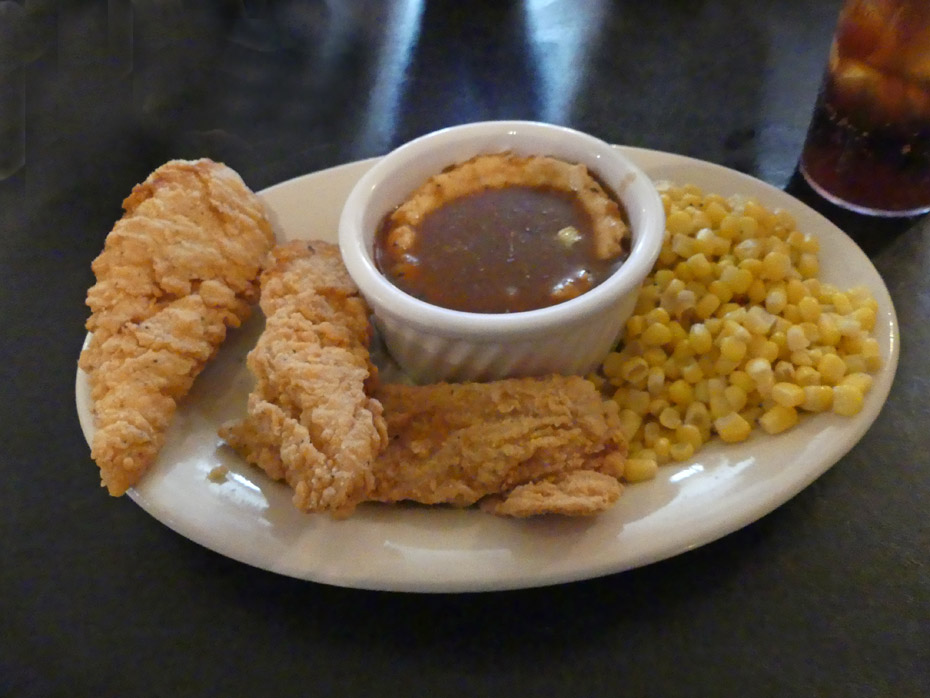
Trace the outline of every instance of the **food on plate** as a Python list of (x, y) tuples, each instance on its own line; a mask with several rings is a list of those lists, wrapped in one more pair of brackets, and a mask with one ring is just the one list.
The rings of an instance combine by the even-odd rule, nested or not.
[(629, 229), (619, 203), (584, 166), (542, 156), (521, 157), (508, 152), (474, 157), (431, 178), (385, 219), (375, 238), (375, 264), (390, 281), (409, 294), (435, 305), (468, 312), (495, 313), (526, 311), (560, 303), (584, 293), (607, 278), (625, 258), (629, 245)]
[(261, 275), (260, 306), (266, 317), (265, 329), (246, 361), (257, 382), (248, 399), (247, 417), (222, 426), (219, 434), (245, 458), (275, 479), (284, 480), (294, 489), (293, 503), (304, 512), (328, 512), (338, 517), (350, 515), (358, 503), (367, 499), (374, 484), (372, 462), (388, 441), (381, 404), (370, 396), (378, 375), (367, 350), (371, 334), (367, 307), (341, 262), (338, 247), (329, 243), (293, 241), (274, 248)]
[(558, 514), (570, 516), (590, 516), (604, 511), (612, 506), (620, 496), (623, 488), (617, 477), (597, 471), (581, 469), (564, 473), (551, 478), (520, 485), (504, 495), (492, 495), (481, 502), (481, 509), (500, 516), (520, 518), (545, 514)]
[(231, 168), (205, 159), (196, 161), (171, 161), (158, 168), (123, 201), (124, 214), (107, 236), (103, 251), (91, 265), (97, 281), (88, 291), (86, 301), (92, 312), (86, 326), (92, 334), (78, 364), (87, 373), (96, 430), (92, 444), (92, 456), (99, 466), (103, 484), (112, 495), (120, 495), (137, 482), (155, 459), (177, 405), (225, 337), (228, 327), (239, 327), (259, 294), (256, 280), (264, 254), (272, 247), (274, 236), (261, 202)]
[[(345, 269), (336, 246), (321, 242), (293, 242), (275, 247), (261, 276), (261, 308), (266, 316), (266, 327), (246, 362), (257, 380), (243, 419), (224, 425), (219, 433), (244, 459), (294, 488), (294, 504), (303, 511), (348, 516), (361, 501), (398, 502), (468, 506), (491, 494), (500, 496), (488, 509), (505, 515), (528, 516), (537, 513), (591, 514), (609, 507), (619, 495), (626, 445), (621, 435), (617, 407), (582, 377), (553, 376), (499, 381), (485, 384), (378, 385), (378, 374), (367, 349), (371, 334), (367, 307)], [(583, 469), (591, 476), (566, 477)]]
[(705, 194), (697, 186), (662, 184), (659, 189), (667, 215), (666, 238), (657, 263), (641, 289), (633, 315), (628, 319), (623, 346), (606, 358), (597, 381), (606, 384), (619, 406), (623, 432), (631, 444), (624, 477), (628, 482), (650, 479), (662, 463), (688, 460), (714, 435), (726, 442), (744, 441), (757, 426), (770, 435), (792, 428), (804, 414), (829, 411), (846, 417), (857, 414), (882, 362), (874, 330), (878, 305), (867, 288), (859, 287), (845, 291), (819, 280), (818, 239), (799, 230), (788, 212), (771, 210), (752, 199)]
[[(440, 384), (422, 386), (384, 385), (376, 393), (384, 408), (390, 442), (375, 462), (375, 486), (370, 498), (384, 503), (410, 500), (426, 504), (471, 505), (489, 495), (500, 495), (501, 502), (489, 507), (494, 513), (523, 516), (541, 513), (596, 513), (618, 499), (627, 445), (621, 436), (617, 405), (605, 399), (585, 378), (550, 375), (545, 377), (508, 379), (486, 383)], [(589, 476), (566, 477), (580, 471), (593, 473)]]

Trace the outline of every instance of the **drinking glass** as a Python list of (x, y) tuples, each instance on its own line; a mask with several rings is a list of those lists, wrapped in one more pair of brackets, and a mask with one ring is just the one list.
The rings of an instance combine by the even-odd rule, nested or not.
[(840, 13), (829, 58), (798, 168), (809, 184), (821, 195), (836, 204), (856, 212), (886, 217), (911, 216), (930, 211), (930, 0), (847, 0)]

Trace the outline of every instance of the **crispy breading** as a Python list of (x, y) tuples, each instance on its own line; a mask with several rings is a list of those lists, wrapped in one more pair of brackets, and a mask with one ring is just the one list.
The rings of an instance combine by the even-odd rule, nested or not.
[(373, 485), (372, 461), (388, 440), (380, 403), (367, 394), (377, 383), (377, 372), (367, 351), (371, 333), (366, 305), (341, 262), (337, 246), (321, 242), (294, 242), (275, 247), (261, 276), (261, 307), (266, 316), (266, 327), (246, 361), (257, 382), (249, 398), (246, 418), (223, 425), (219, 434), (248, 461), (264, 470), (272, 478), (285, 480), (294, 490), (294, 503), (301, 511), (349, 515), (358, 503), (366, 499)]
[(275, 240), (261, 201), (227, 166), (205, 159), (194, 161), (171, 161), (158, 168), (123, 201), (124, 214), (108, 235), (102, 252), (91, 265), (97, 281), (88, 291), (87, 303), (92, 313), (85, 326), (93, 334), (78, 363), (88, 375), (96, 429), (91, 453), (100, 468), (102, 481), (112, 495), (120, 495), (136, 483), (157, 457), (178, 400), (188, 392), (194, 380), (225, 338), (228, 327), (238, 327), (249, 314), (249, 306), (258, 297), (256, 280), (263, 258)]
[(471, 505), (486, 496), (507, 492), (528, 483), (561, 477), (575, 470), (596, 470), (615, 480), (621, 475), (627, 447), (620, 434), (616, 403), (604, 401), (592, 384), (581, 377), (552, 375), (542, 377), (507, 379), (489, 383), (441, 384), (425, 386), (384, 385), (376, 394), (384, 406), (391, 442), (375, 463), (375, 488), (370, 498), (386, 502), (409, 500), (429, 504)]
[(615, 502), (626, 454), (616, 403), (604, 400), (591, 383), (580, 377), (551, 376), (511, 379), (480, 384), (377, 385), (377, 371), (368, 354), (371, 329), (365, 304), (344, 267), (336, 246), (321, 242), (294, 242), (274, 248), (261, 277), (261, 307), (266, 316), (266, 327), (246, 363), (257, 379), (243, 419), (222, 426), (219, 434), (249, 462), (294, 488), (294, 504), (303, 511), (347, 516), (363, 501), (395, 502), (409, 500), (427, 504), (471, 505), (490, 495), (500, 495), (488, 508), (501, 515), (528, 516), (536, 513), (591, 514)]
[(522, 518), (544, 514), (557, 514), (571, 516), (589, 516), (603, 512), (612, 506), (621, 495), (623, 488), (616, 476), (590, 470), (575, 470), (552, 478), (521, 485), (502, 495), (488, 497), (481, 501), (482, 510), (498, 515)]

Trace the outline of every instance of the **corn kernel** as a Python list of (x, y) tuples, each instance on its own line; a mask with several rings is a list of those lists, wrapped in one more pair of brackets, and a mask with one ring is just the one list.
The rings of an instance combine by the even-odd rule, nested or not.
[(793, 352), (796, 352), (807, 348), (810, 344), (809, 340), (801, 327), (797, 325), (793, 325), (787, 331), (786, 336), (788, 349)]
[(814, 367), (814, 360), (810, 352), (803, 350), (790, 352), (789, 360), (797, 367)]
[(798, 272), (805, 277), (815, 277), (819, 272), (819, 263), (816, 255), (812, 253), (802, 253), (796, 266)]
[(821, 315), (821, 307), (817, 300), (811, 296), (805, 296), (796, 302), (800, 316), (804, 321), (817, 322)]
[(718, 279), (710, 283), (707, 288), (708, 292), (717, 297), (721, 304), (729, 302), (732, 298), (734, 294), (732, 288), (726, 283)]
[(789, 212), (782, 209), (778, 209), (774, 212), (777, 223), (789, 231), (794, 231), (796, 227), (796, 223), (794, 217)]
[(864, 372), (856, 372), (848, 374), (841, 379), (840, 385), (852, 385), (858, 388), (865, 395), (871, 388), (873, 384), (873, 380), (872, 376)]
[(623, 355), (617, 352), (612, 352), (603, 360), (602, 367), (603, 372), (608, 378), (613, 377), (618, 377), (621, 375), (621, 371), (624, 361)]
[(735, 267), (727, 267), (720, 277), (720, 281), (727, 285), (733, 294), (739, 295), (747, 292), (753, 280), (753, 276), (749, 271)]
[(755, 381), (744, 370), (735, 370), (729, 374), (728, 381), (731, 385), (735, 385), (741, 388), (747, 395), (751, 392), (756, 389)]
[(719, 231), (722, 236), (730, 240), (737, 239), (740, 234), (739, 216), (735, 214), (730, 213), (721, 220), (719, 227)]
[(711, 395), (709, 402), (710, 413), (711, 417), (715, 420), (719, 419), (733, 412), (732, 406), (726, 398), (726, 397), (722, 395)]
[(676, 361), (671, 356), (662, 366), (667, 381), (674, 381), (680, 378), (680, 367), (677, 361)]
[(713, 369), (718, 375), (725, 376), (729, 374), (739, 366), (739, 362), (722, 356), (721, 355), (713, 365)]
[(666, 227), (668, 231), (674, 235), (678, 234), (683, 235), (689, 235), (693, 230), (693, 225), (691, 216), (685, 212), (680, 210), (673, 213), (666, 218)]
[(822, 380), (819, 372), (811, 366), (800, 366), (795, 369), (794, 378), (794, 382), (802, 387), (812, 385), (820, 385)]
[(833, 388), (829, 386), (819, 385), (807, 385), (802, 388), (804, 392), (804, 399), (799, 406), (803, 409), (812, 412), (822, 412), (831, 409), (833, 400)]
[(648, 346), (656, 346), (663, 345), (671, 341), (672, 337), (671, 329), (665, 324), (652, 324), (643, 331), (641, 338), (642, 342)]
[(865, 331), (870, 332), (874, 329), (876, 321), (876, 312), (874, 309), (867, 307), (860, 307), (853, 310), (852, 317), (858, 322), (860, 327)]
[(788, 361), (778, 360), (773, 367), (773, 374), (776, 382), (795, 382), (796, 367)]
[(725, 200), (712, 199), (713, 195), (708, 197), (709, 200), (704, 210), (711, 222), (711, 227), (718, 227), (728, 213), (728, 209)]
[(777, 403), (757, 419), (759, 424), (768, 434), (778, 434), (794, 426), (799, 421), (799, 416), (796, 410), (792, 407), (788, 407)]
[(737, 413), (732, 412), (714, 420), (714, 427), (717, 433), (724, 442), (733, 443), (745, 440), (750, 434), (752, 427), (750, 423)]
[[(741, 260), (737, 266), (740, 269), (748, 271), (752, 275), (754, 279), (758, 278), (761, 273), (762, 267), (762, 263), (761, 259), (750, 257)], [(761, 253), (763, 243), (757, 240), (752, 242), (751, 244), (759, 249)]]
[(662, 410), (658, 417), (660, 425), (673, 430), (678, 428), (681, 424), (681, 414), (673, 407), (669, 406)]
[(834, 307), (835, 311), (841, 315), (847, 315), (851, 313), (853, 309), (850, 299), (845, 293), (835, 292), (830, 296), (830, 301)]
[(694, 400), (693, 393), (693, 389), (689, 383), (683, 379), (679, 379), (668, 385), (668, 395), (671, 402), (678, 405), (686, 405)]
[(638, 314), (634, 314), (627, 320), (626, 327), (626, 338), (629, 339), (636, 337), (643, 332), (646, 326), (646, 322), (643, 316)]
[(803, 282), (797, 279), (789, 279), (786, 285), (786, 292), (789, 304), (798, 304), (805, 297), (809, 295), (809, 291)]
[(698, 300), (695, 305), (695, 311), (698, 317), (702, 319), (706, 319), (712, 315), (721, 306), (721, 299), (715, 294), (711, 293), (707, 293)]
[(663, 436), (658, 438), (653, 445), (652, 449), (656, 455), (656, 459), (659, 465), (667, 463), (670, 457), (671, 445), (671, 440), (667, 437)]
[(837, 385), (846, 373), (846, 364), (840, 357), (835, 354), (825, 354), (820, 360), (817, 365), (817, 369), (823, 381), (830, 385)]
[(747, 346), (745, 342), (732, 336), (728, 336), (723, 338), (720, 343), (720, 347), (721, 357), (731, 362), (739, 363), (745, 357), (747, 350)]
[(859, 413), (863, 406), (864, 401), (862, 391), (856, 386), (851, 384), (841, 385), (833, 387), (833, 404), (832, 408), (834, 413), (844, 416), (852, 416)]
[(747, 362), (745, 369), (746, 373), (755, 380), (758, 385), (759, 378), (771, 376), (772, 372), (772, 368), (771, 364), (768, 360), (761, 358), (755, 358)]
[(646, 384), (647, 389), (652, 396), (657, 396), (662, 392), (665, 382), (665, 373), (663, 368), (655, 366), (649, 369)]
[[(704, 374), (698, 363), (692, 360), (683, 366), (681, 370), (681, 378), (688, 383), (693, 385), (703, 378)], [(692, 400), (694, 398), (692, 390)]]
[[(662, 436), (662, 427), (656, 422), (648, 421), (642, 426), (643, 441), (646, 446), (651, 448), (655, 441)], [(653, 453), (652, 455), (653, 459), (655, 457)]]
[(742, 410), (746, 405), (748, 397), (746, 391), (738, 385), (729, 385), (724, 390), (724, 397), (729, 404), (732, 410), (738, 412)]
[(747, 292), (747, 296), (750, 302), (756, 304), (763, 303), (767, 295), (767, 289), (763, 280), (758, 278), (753, 280)]
[(624, 437), (629, 442), (633, 439), (642, 424), (642, 416), (629, 408), (621, 410), (619, 414), (620, 430)]
[(658, 307), (649, 311), (646, 315), (646, 321), (648, 325), (658, 324), (660, 325), (664, 325), (669, 323), (671, 319), (669, 314), (665, 309)]
[(709, 352), (713, 344), (713, 340), (710, 332), (704, 323), (696, 323), (691, 326), (689, 333), (689, 341), (693, 349), (696, 354), (703, 354)]
[(650, 401), (648, 411), (648, 413), (657, 418), (669, 405), (669, 401), (661, 397), (653, 397)]
[(704, 252), (698, 252), (687, 259), (687, 264), (695, 278), (708, 278), (713, 272), (713, 266), (708, 260)]
[(671, 458), (677, 462), (685, 461), (691, 458), (695, 451), (695, 446), (691, 443), (686, 441), (684, 442), (677, 442), (671, 445), (670, 452)]
[(754, 238), (758, 232), (759, 227), (758, 222), (753, 218), (749, 216), (742, 216), (738, 219), (738, 223), (740, 234), (745, 238)]
[(787, 382), (777, 382), (773, 387), (771, 393), (771, 398), (779, 405), (786, 407), (796, 407), (800, 405), (804, 402), (805, 396), (804, 388), (796, 384)]
[(753, 334), (760, 335), (766, 335), (772, 328), (776, 321), (776, 315), (759, 306), (753, 306), (747, 310), (743, 321), (743, 325), (747, 331)]
[(646, 390), (631, 389), (627, 391), (623, 404), (640, 416), (646, 415), (648, 413), (651, 396)]
[(658, 464), (655, 458), (635, 457), (629, 459), (625, 462), (623, 477), (627, 482), (632, 483), (646, 481), (654, 478), (658, 470)]
[(861, 354), (851, 354), (844, 357), (848, 373), (865, 373), (871, 370), (877, 370), (878, 366), (872, 369), (869, 368), (865, 359)]
[(762, 265), (761, 274), (762, 278), (774, 281), (780, 281), (786, 277), (791, 267), (791, 259), (787, 254), (772, 251), (766, 254), (762, 261)]
[(768, 292), (765, 298), (765, 309), (770, 313), (777, 314), (783, 311), (788, 303), (787, 295), (783, 289), (775, 288)]
[(684, 425), (692, 425), (702, 431), (711, 427), (711, 421), (709, 412), (707, 406), (704, 402), (692, 402), (686, 409), (684, 420)]
[(700, 427), (694, 424), (684, 423), (676, 429), (675, 438), (677, 443), (689, 443), (693, 447), (693, 451), (697, 451), (703, 443), (703, 439)]
[[(633, 357), (622, 363), (619, 369), (619, 376), (625, 380), (634, 383), (646, 377), (649, 370), (649, 365), (645, 359), (641, 357)], [(614, 354), (610, 356), (621, 356), (618, 354)], [(607, 373), (606, 366), (605, 373)], [(616, 362), (616, 359), (612, 361)]]
[(682, 365), (682, 367), (693, 360), (694, 353), (689, 342), (685, 339), (681, 340), (674, 340), (674, 347), (672, 351), (671, 358)]

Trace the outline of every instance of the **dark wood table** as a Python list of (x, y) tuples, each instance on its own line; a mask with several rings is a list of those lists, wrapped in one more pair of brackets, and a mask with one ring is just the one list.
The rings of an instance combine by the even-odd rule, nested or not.
[[(499, 1), (158, 2), (48, 2), (0, 3), (0, 370), (3, 485), (0, 500), (0, 695), (13, 697), (202, 695), (917, 696), (930, 694), (930, 398), (927, 353), (930, 349), (930, 230), (926, 220), (891, 225), (842, 215), (818, 203), (793, 176), (840, 2), (811, 0)], [(74, 411), (74, 379), (93, 260), (132, 186), (167, 159), (207, 156), (230, 164), (256, 190), (301, 174), (383, 153), (411, 138), (450, 124), (507, 117), (567, 124), (612, 142), (685, 154), (744, 171), (820, 206), (863, 245), (891, 291), (900, 321), (900, 366), (885, 408), (866, 436), (828, 472), (773, 513), (729, 536), (671, 559), (615, 575), (558, 586), (496, 593), (419, 595), (342, 589), (279, 576), (230, 560), (178, 536), (126, 498), (110, 499), (101, 489)]]

